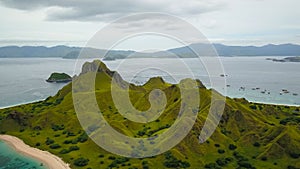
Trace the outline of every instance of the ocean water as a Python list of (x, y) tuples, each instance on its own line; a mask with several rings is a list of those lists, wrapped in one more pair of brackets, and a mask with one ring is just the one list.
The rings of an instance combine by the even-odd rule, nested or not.
[[(224, 71), (220, 72), (215, 75), (208, 74), (206, 65), (202, 63), (210, 63), (211, 58), (205, 57), (201, 60), (192, 58), (179, 60), (177, 59), (138, 59), (132, 60), (128, 59), (124, 61), (114, 61), (106, 62), (111, 69), (118, 70), (125, 79), (134, 83), (141, 84), (147, 81), (150, 77), (157, 76), (162, 76), (167, 81), (176, 83), (180, 80), (188, 77), (200, 79), (206, 87), (211, 88), (212, 86), (211, 80), (219, 79), (221, 74), (225, 74), (226, 85), (216, 85), (212, 87), (223, 94), (232, 98), (245, 98), (249, 101), (263, 103), (289, 105), (300, 105), (300, 63), (285, 62), (287, 63), (274, 62), (266, 59), (271, 57), (220, 57), (219, 59)], [(191, 73), (183, 70), (187, 67), (190, 69)], [(290, 93), (284, 93), (283, 90), (286, 90)], [(285, 57), (276, 57), (280, 59)]]
[[(226, 74), (226, 81), (227, 87), (221, 86), (214, 86), (217, 90), (230, 97), (243, 98), (256, 102), (271, 103), (293, 105), (300, 105), (300, 63), (282, 63), (266, 60), (266, 57), (221, 57), (219, 61), (223, 64), (224, 71), (219, 74)], [(86, 61), (90, 61), (93, 59), (85, 60), (72, 60), (56, 58), (12, 58), (0, 58), (0, 107), (5, 107), (44, 99), (51, 95), (55, 95), (58, 90), (62, 88), (65, 84), (48, 83), (45, 80), (54, 72), (64, 72), (72, 75), (80, 73), (82, 64)], [(192, 58), (179, 60), (177, 59), (168, 59), (143, 58), (139, 59), (130, 59), (111, 61), (104, 61), (110, 69), (117, 70), (121, 74), (124, 79), (137, 84), (144, 84), (150, 77), (161, 76), (168, 82), (175, 83), (182, 79), (189, 77), (200, 79), (207, 87), (211, 87), (211, 80), (219, 77), (213, 77), (208, 74), (205, 66), (197, 59)], [(282, 93), (282, 89), (286, 89), (290, 93)], [(209, 60), (209, 58), (204, 57), (203, 60)], [(252, 88), (260, 88), (256, 90)]]
[(18, 153), (10, 146), (4, 142), (2, 141), (0, 141), (0, 169), (47, 169), (46, 166), (41, 166), (41, 164), (40, 162), (36, 160)]

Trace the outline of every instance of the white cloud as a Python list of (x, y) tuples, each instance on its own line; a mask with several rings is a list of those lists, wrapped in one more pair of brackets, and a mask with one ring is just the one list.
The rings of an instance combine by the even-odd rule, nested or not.
[[(44, 0), (25, 0), (21, 1), (13, 0), (0, 0), (0, 19), (1, 23), (0, 32), (0, 40), (23, 40), (31, 41), (35, 40), (52, 41), (87, 41), (96, 32), (105, 25), (120, 17), (140, 12), (159, 12), (168, 13), (182, 18), (189, 22), (199, 29), (206, 37), (214, 42), (221, 42), (226, 44), (243, 45), (259, 45), (269, 43), (296, 43), (300, 44), (300, 19), (299, 21), (300, 11), (298, 8), (300, 5), (300, 0), (209, 0), (190, 0), (186, 1), (178, 0), (97, 0), (80, 1), (70, 0), (61, 1), (57, 0), (48, 1)], [(170, 23), (163, 22), (154, 19), (146, 21), (142, 18), (126, 23), (121, 23), (117, 25), (125, 31), (131, 31), (137, 29), (142, 29), (146, 24), (155, 25), (167, 30), (174, 31), (181, 29)]]
[(93, 21), (101, 21), (114, 18), (125, 15), (134, 13), (143, 12), (165, 12), (170, 13), (176, 15), (196, 15), (213, 11), (221, 9), (225, 3), (221, 0), (191, 0), (187, 1), (177, 0), (121, 0), (91, 0), (87, 1), (65, 0), (66, 1), (54, 0), (50, 1), (46, 0), (26, 0), (22, 1), (16, 0), (1, 0), (2, 4), (7, 7), (23, 10), (34, 10), (44, 8), (52, 8), (47, 11), (47, 19), (52, 20), (56, 20), (60, 21), (65, 20)]

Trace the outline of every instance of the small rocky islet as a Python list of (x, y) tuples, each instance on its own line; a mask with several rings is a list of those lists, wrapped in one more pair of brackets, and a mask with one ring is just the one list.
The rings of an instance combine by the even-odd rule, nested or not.
[(72, 77), (69, 75), (65, 73), (59, 73), (56, 72), (52, 73), (48, 79), (46, 81), (50, 83), (67, 83), (71, 81), (72, 81)]

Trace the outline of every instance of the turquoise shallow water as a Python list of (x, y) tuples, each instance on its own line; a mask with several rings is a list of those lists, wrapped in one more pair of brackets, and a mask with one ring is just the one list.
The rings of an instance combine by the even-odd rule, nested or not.
[(15, 151), (11, 146), (6, 143), (2, 141), (0, 141), (0, 169), (47, 169), (47, 167), (43, 166), (41, 166), (41, 162), (38, 161), (29, 157), (23, 155)]

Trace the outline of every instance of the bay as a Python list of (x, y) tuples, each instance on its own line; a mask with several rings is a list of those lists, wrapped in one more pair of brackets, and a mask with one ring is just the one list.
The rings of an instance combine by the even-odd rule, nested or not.
[[(291, 105), (300, 105), (300, 64), (288, 62), (283, 63), (266, 60), (266, 57), (220, 57), (220, 61), (224, 68), (224, 74), (226, 74), (226, 92), (224, 93), (224, 86), (216, 86), (215, 88), (223, 94), (225, 94), (230, 97), (239, 98), (245, 98), (251, 101), (256, 102)], [(64, 72), (70, 75), (74, 75), (80, 72), (82, 64), (86, 61), (90, 61), (93, 59), (83, 60), (74, 60), (55, 58), (0, 58), (0, 107), (6, 107), (18, 104), (26, 103), (47, 98), (48, 96), (56, 94), (57, 91), (62, 88), (65, 84), (48, 83), (45, 80), (54, 72)], [(110, 69), (117, 70), (121, 74), (124, 79), (137, 84), (144, 84), (150, 77), (161, 76), (168, 82), (175, 83), (182, 79), (189, 77), (200, 79), (207, 87), (211, 87), (210, 80), (216, 77), (211, 77), (199, 59), (192, 58), (179, 60), (170, 58), (141, 58), (137, 59), (128, 59), (112, 61), (104, 61)], [(281, 89), (286, 89), (290, 93), (283, 93)], [(202, 57), (203, 61), (209, 59), (208, 57)], [(191, 72), (182, 70), (188, 68)], [(163, 70), (167, 68), (167, 71)]]

